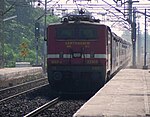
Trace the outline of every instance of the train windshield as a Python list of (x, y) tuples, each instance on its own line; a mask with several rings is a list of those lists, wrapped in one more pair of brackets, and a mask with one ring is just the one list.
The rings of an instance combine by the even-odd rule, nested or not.
[(96, 27), (88, 26), (70, 26), (66, 27), (64, 26), (62, 27), (56, 28), (56, 36), (57, 40), (96, 40), (98, 37), (97, 31)]

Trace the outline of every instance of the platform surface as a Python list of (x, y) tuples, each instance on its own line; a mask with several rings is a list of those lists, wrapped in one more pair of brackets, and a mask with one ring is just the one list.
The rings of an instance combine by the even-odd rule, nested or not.
[(136, 69), (123, 69), (101, 89), (89, 100), (72, 116), (74, 117), (150, 117), (150, 70)]
[(0, 89), (3, 88), (10, 87), (8, 86), (13, 86), (18, 84), (27, 82), (33, 80), (37, 79), (42, 78), (44, 74), (43, 73), (42, 67), (19, 67), (15, 68), (4, 68), (0, 69)]
[(0, 80), (4, 79), (11, 78), (24, 75), (25, 73), (25, 75), (37, 72), (42, 72), (42, 68), (40, 67), (24, 67), (18, 68), (20, 67), (16, 68), (6, 68), (0, 69)]
[(41, 69), (41, 67), (18, 67), (14, 68), (4, 68), (0, 69), (0, 75), (6, 74), (19, 72), (23, 71), (27, 71), (32, 70), (32, 71)]

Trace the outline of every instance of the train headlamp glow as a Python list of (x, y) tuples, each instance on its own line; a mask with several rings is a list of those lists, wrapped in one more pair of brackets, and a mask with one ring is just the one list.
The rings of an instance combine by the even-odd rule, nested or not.
[(53, 79), (56, 81), (58, 81), (62, 79), (62, 73), (60, 72), (54, 72), (53, 75)]
[(94, 58), (94, 54), (93, 51), (90, 55), (90, 58)]
[(59, 58), (63, 58), (63, 52), (60, 52), (59, 57)]
[(75, 52), (74, 54), (73, 52), (73, 58), (81, 58), (82, 54), (80, 53)]

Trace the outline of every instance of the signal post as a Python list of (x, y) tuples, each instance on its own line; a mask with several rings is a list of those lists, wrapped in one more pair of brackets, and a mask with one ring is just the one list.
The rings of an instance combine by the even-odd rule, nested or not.
[(136, 65), (136, 10), (135, 12), (136, 8), (133, 8), (133, 20), (131, 25), (132, 29), (132, 36), (131, 34), (132, 43), (133, 53), (132, 56), (133, 54), (132, 61), (132, 67), (134, 68), (138, 67)]
[(36, 22), (35, 25), (35, 33), (36, 47), (36, 65), (38, 65), (38, 55), (39, 57), (38, 52), (38, 48), (39, 44), (37, 43), (39, 43), (40, 31), (40, 26), (39, 22)]

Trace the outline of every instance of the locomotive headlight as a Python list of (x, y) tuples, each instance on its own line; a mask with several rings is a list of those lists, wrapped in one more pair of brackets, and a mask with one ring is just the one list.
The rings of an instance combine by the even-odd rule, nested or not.
[(73, 58), (81, 58), (82, 54), (77, 52), (73, 53)]
[(62, 78), (62, 73), (60, 72), (54, 72), (53, 75), (53, 79), (56, 81), (60, 81)]
[(63, 52), (60, 52), (59, 57), (59, 58), (63, 58)]
[(92, 52), (91, 51), (90, 58), (94, 58), (94, 53)]

